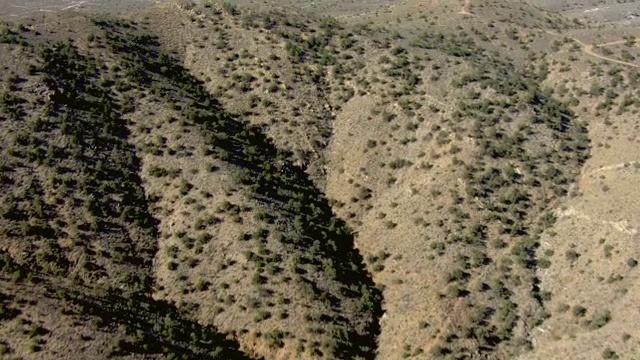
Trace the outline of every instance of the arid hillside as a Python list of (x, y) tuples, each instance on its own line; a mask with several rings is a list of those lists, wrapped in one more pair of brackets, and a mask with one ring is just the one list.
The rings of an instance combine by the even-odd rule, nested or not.
[(44, 14), (13, 14), (0, 24), (0, 270), (0, 359), (440, 359), (632, 359), (640, 353), (637, 302), (639, 205), (635, 186), (640, 169), (639, 127), (634, 120), (640, 107), (639, 29), (614, 23), (591, 25), (546, 5), (505, 0), (437, 1), (260, 2), (242, 1), (166, 2), (132, 8), (115, 5), (108, 13), (81, 6)]

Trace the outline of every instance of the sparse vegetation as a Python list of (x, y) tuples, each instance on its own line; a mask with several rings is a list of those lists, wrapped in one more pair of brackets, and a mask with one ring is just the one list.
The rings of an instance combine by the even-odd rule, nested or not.
[[(379, 4), (341, 3), (323, 10), (324, 2), (273, 6), (269, 1), (252, 8), (229, 1), (180, 2), (177, 6), (153, 6), (116, 16), (46, 14), (46, 26), (34, 17), (27, 25), (0, 23), (0, 199), (0, 331), (0, 357), (50, 359), (73, 347), (70, 358), (334, 359), (415, 358), (496, 358), (564, 356), (577, 348), (585, 348), (585, 357), (622, 358), (638, 348), (621, 329), (631, 321), (620, 304), (634, 296), (638, 254), (630, 239), (637, 234), (633, 192), (627, 189), (637, 174), (636, 125), (632, 119), (640, 109), (639, 76), (633, 64), (640, 55), (633, 35), (614, 41), (587, 20), (568, 20), (527, 3), (469, 1), (460, 3), (403, 1), (382, 12)], [(609, 345), (581, 346), (595, 334)], [(340, 13), (339, 21), (325, 14)]]

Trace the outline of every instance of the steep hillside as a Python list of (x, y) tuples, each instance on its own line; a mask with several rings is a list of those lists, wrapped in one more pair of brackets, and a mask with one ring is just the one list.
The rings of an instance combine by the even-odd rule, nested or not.
[[(346, 205), (339, 213), (353, 213), (360, 218), (358, 246), (368, 253), (372, 269), (379, 272), (374, 279), (385, 285), (386, 314), (383, 323), (380, 352), (385, 358), (427, 350), (432, 355), (451, 353), (464, 357), (477, 352), (507, 357), (527, 346), (529, 330), (545, 319), (544, 294), (539, 292), (535, 271), (538, 260), (535, 253), (541, 231), (554, 222), (553, 205), (564, 195), (588, 153), (588, 143), (583, 126), (576, 122), (571, 111), (537, 87), (537, 74), (521, 72), (508, 63), (466, 41), (450, 37), (437, 38), (425, 34), (412, 46), (420, 48), (444, 50), (467, 64), (449, 79), (450, 95), (458, 96), (446, 111), (431, 115), (413, 107), (403, 111), (388, 102), (381, 115), (344, 117), (345, 133), (336, 132), (331, 154), (360, 154), (348, 160), (336, 157), (328, 191)], [(369, 188), (373, 196), (362, 206), (356, 195), (360, 188)], [(391, 129), (365, 135), (358, 142), (350, 141), (350, 136), (381, 127)], [(397, 100), (397, 104), (416, 104), (420, 98), (410, 94)], [(354, 105), (372, 104), (371, 100), (355, 98)], [(408, 336), (414, 332), (424, 333), (419, 339)]]
[(544, 85), (555, 88), (557, 93), (589, 124), (589, 136), (592, 142), (592, 156), (586, 163), (567, 200), (555, 210), (558, 222), (543, 235), (539, 252), (545, 254), (549, 261), (545, 267), (539, 270), (542, 289), (552, 294), (548, 307), (554, 315), (535, 331), (536, 351), (522, 356), (528, 358), (565, 357), (580, 352), (586, 358), (634, 358), (638, 351), (636, 316), (630, 304), (636, 302), (638, 292), (636, 285), (638, 253), (635, 245), (638, 229), (636, 193), (638, 148), (639, 125), (632, 120), (639, 110), (638, 70), (633, 61), (617, 62), (615, 56), (603, 52), (601, 58), (589, 52), (589, 43), (621, 43), (622, 49), (632, 54), (636, 39), (627, 36), (621, 37), (612, 27), (599, 30), (585, 29), (572, 35), (557, 46), (556, 62), (549, 65), (550, 73)]
[[(207, 325), (214, 325), (238, 339), (244, 350), (261, 355), (333, 357), (374, 356), (381, 299), (353, 246), (353, 236), (344, 223), (334, 217), (328, 203), (303, 170), (289, 161), (292, 155), (275, 147), (258, 129), (223, 110), (214, 98), (174, 59), (163, 52), (157, 40), (127, 21), (73, 18), (75, 32), (81, 26), (86, 36), (75, 36), (65, 44), (45, 45), (44, 38), (57, 36), (50, 32), (36, 36), (26, 28), (22, 35), (6, 30), (6, 43), (23, 42), (10, 50), (36, 53), (39, 60), (15, 71), (31, 76), (49, 102), (22, 100), (21, 93), (37, 86), (21, 85), (21, 76), (7, 78), (7, 94), (3, 98), (6, 110), (6, 156), (29, 159), (28, 163), (6, 161), (15, 175), (6, 179), (8, 207), (5, 211), (8, 256), (18, 264), (38, 264), (30, 271), (50, 277), (71, 275), (71, 288), (89, 284), (99, 292), (94, 302), (115, 301), (103, 294), (118, 291), (125, 297), (149, 296), (179, 307), (167, 315), (183, 314)], [(51, 169), (67, 178), (50, 177), (40, 190), (37, 175), (51, 175)], [(46, 139), (26, 130), (49, 131)], [(32, 241), (18, 241), (16, 237), (34, 235)], [(31, 182), (22, 186), (23, 177)]]
[(204, 358), (245, 358), (234, 345), (209, 327), (202, 326), (181, 315), (171, 304), (150, 299), (154, 275), (150, 268), (156, 249), (156, 222), (149, 213), (147, 200), (138, 174), (139, 162), (131, 145), (127, 142), (128, 132), (121, 116), (124, 104), (100, 79), (96, 58), (80, 54), (71, 44), (52, 44), (25, 28), (12, 29), (5, 26), (2, 37), (3, 60), (12, 67), (4, 69), (0, 111), (3, 126), (2, 141), (2, 290), (3, 308), (2, 329), (3, 338), (2, 353), (29, 358), (73, 358), (186, 356)]
[[(162, 233), (156, 267), (161, 296), (179, 302), (193, 303), (200, 311), (200, 321), (211, 322), (243, 338), (242, 343), (249, 347), (268, 347), (286, 354), (307, 351), (311, 354), (339, 357), (371, 354), (374, 350), (380, 299), (362, 264), (362, 260), (354, 250), (351, 232), (342, 221), (335, 218), (327, 202), (302, 169), (290, 162), (288, 153), (278, 149), (258, 130), (234, 116), (225, 114), (206, 90), (179, 65), (168, 57), (142, 46), (140, 37), (108, 24), (99, 24), (106, 28), (106, 41), (115, 53), (131, 60), (137, 67), (133, 71), (151, 71), (146, 78), (131, 79), (139, 89), (151, 92), (129, 116), (135, 127), (135, 139), (144, 160), (143, 176), (154, 199)], [(178, 84), (183, 88), (154, 89), (153, 85), (161, 83)], [(163, 117), (149, 117), (149, 110), (162, 113)], [(221, 304), (211, 308), (212, 300)], [(162, 106), (151, 106), (158, 101)]]
[(498, 359), (633, 358), (639, 348), (634, 304), (637, 299), (637, 225), (638, 125), (633, 119), (640, 109), (637, 28), (598, 27), (535, 7), (542, 2), (502, 0), (436, 1), (260, 2), (245, 0), (166, 3), (115, 16), (61, 12), (0, 26), (0, 178), (2, 182), (0, 226), (1, 285), (0, 356), (30, 358), (401, 359)]

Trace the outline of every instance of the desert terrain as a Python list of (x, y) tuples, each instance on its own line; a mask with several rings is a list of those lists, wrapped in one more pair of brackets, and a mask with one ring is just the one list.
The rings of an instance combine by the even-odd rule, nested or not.
[(640, 357), (640, 246), (640, 124), (640, 1), (393, 0), (83, 1), (0, 1), (0, 359), (635, 359)]

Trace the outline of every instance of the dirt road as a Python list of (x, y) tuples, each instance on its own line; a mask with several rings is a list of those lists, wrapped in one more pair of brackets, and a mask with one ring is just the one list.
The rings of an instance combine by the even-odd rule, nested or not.
[(582, 51), (586, 54), (606, 61), (628, 66), (640, 68), (640, 65), (629, 62), (624, 61), (611, 58), (594, 52), (594, 47), (601, 47), (617, 45), (622, 44), (626, 42), (626, 40), (620, 40), (608, 43), (600, 44), (594, 45), (596, 44), (588, 44), (576, 38), (571, 37), (572, 40), (582, 46)]
[[(606, 61), (632, 67), (640, 68), (640, 65), (612, 58), (596, 53), (594, 50), (595, 47), (603, 47), (624, 44), (627, 40), (619, 40), (607, 43), (599, 44), (588, 44), (578, 39), (573, 37), (568, 37), (572, 40), (577, 43), (582, 47), (581, 51), (590, 56)], [(464, 15), (469, 15), (474, 16), (476, 15), (470, 12), (470, 6), (471, 0), (465, 0), (465, 2), (461, 9), (458, 13)], [(561, 34), (560, 34), (549, 31), (546, 31), (546, 33), (556, 36), (566, 36)]]

